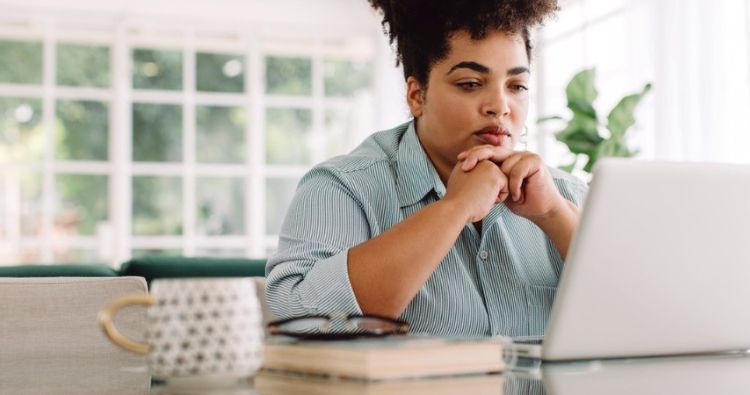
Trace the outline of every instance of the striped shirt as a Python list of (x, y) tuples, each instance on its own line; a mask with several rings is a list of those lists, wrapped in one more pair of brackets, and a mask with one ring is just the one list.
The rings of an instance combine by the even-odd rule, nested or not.
[[(274, 314), (283, 318), (314, 314), (348, 313), (361, 314), (348, 276), (347, 265), (348, 249), (377, 236), (445, 195), (446, 189), (419, 141), (412, 121), (391, 130), (375, 133), (348, 155), (333, 158), (315, 167), (301, 179), (281, 229), (278, 252), (269, 259), (266, 269), (268, 303)], [(517, 336), (543, 336), (563, 263), (562, 259), (551, 240), (533, 223), (513, 213), (502, 204), (496, 204), (482, 221), (481, 234), (470, 224), (464, 227), (451, 249), (407, 307), (400, 318), (408, 322), (412, 331), (437, 335), (480, 336), (498, 335)], [(587, 187), (579, 179), (554, 169), (549, 169), (557, 188), (565, 198), (580, 206)], [(404, 248), (410, 248), (406, 239)]]

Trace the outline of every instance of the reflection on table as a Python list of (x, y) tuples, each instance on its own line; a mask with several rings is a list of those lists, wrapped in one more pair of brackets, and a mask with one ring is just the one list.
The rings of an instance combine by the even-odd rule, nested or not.
[(7, 358), (0, 356), (0, 394), (29, 395), (98, 395), (102, 394), (113, 395), (147, 395), (150, 390), (150, 376), (144, 358), (137, 356), (116, 356), (79, 357), (70, 355), (63, 357), (43, 357), (35, 356)]
[(101, 358), (17, 358), (12, 360), (0, 358), (0, 394), (62, 395), (67, 394), (159, 395), (215, 395), (360, 394), (408, 394), (529, 395), (634, 394), (642, 395), (661, 394), (697, 395), (702, 394), (746, 394), (750, 388), (750, 355), (743, 353), (728, 354), (659, 358), (650, 358), (544, 364), (535, 363), (527, 364), (502, 374), (464, 376), (376, 382), (364, 382), (339, 378), (316, 377), (274, 372), (262, 372), (255, 378), (224, 381), (194, 379), (151, 385), (151, 380), (144, 360), (140, 358), (120, 359), (116, 362)]

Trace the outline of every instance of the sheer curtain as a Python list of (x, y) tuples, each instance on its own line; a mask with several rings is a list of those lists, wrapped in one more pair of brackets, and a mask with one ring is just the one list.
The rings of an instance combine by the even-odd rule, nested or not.
[(654, 83), (653, 96), (643, 111), (644, 123), (638, 136), (644, 148), (644, 156), (658, 159), (750, 163), (750, 36), (748, 0), (641, 0), (629, 7), (629, 16), (633, 29), (632, 54), (642, 54), (632, 62), (635, 68), (648, 73)]

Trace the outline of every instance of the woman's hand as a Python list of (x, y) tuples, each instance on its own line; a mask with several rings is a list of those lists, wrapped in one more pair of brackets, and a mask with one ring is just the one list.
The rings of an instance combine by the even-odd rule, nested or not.
[(488, 214), (494, 204), (507, 200), (508, 194), (508, 179), (496, 165), (488, 161), (473, 164), (473, 172), (462, 171), (462, 163), (458, 163), (454, 168), (449, 178), (446, 188), (446, 194), (442, 200), (448, 202), (455, 202), (463, 211), (467, 219), (467, 223), (480, 221)]
[(551, 176), (541, 159), (537, 154), (525, 151), (521, 152), (512, 151), (506, 148), (488, 145), (482, 145), (470, 149), (459, 154), (458, 159), (461, 163), (461, 170), (469, 172), (482, 161), (486, 160), (496, 163), (508, 180), (508, 190), (511, 196), (503, 202), (512, 212), (535, 222), (550, 216), (554, 212), (568, 207), (566, 202), (555, 186)]

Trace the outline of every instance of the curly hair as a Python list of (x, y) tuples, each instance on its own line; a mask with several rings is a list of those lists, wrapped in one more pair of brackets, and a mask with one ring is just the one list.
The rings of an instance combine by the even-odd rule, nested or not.
[(391, 45), (395, 42), (397, 54), (396, 65), (403, 64), (404, 77), (414, 76), (421, 84), (426, 85), (429, 72), (434, 65), (447, 56), (449, 49), (448, 41), (455, 32), (467, 31), (474, 40), (482, 39), (489, 32), (497, 30), (512, 34), (521, 34), (530, 60), (531, 46), (529, 28), (542, 23), (549, 16), (558, 10), (557, 0), (368, 0), (371, 6), (383, 15), (382, 25)]

